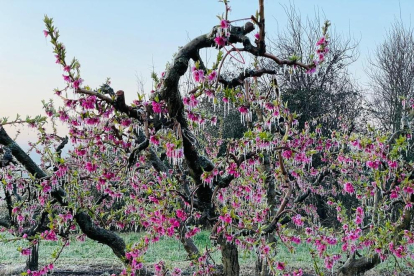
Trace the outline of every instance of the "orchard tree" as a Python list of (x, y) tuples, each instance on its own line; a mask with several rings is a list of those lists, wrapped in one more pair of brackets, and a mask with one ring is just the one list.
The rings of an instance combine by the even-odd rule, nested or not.
[[(360, 90), (348, 71), (349, 66), (358, 59), (358, 42), (334, 32), (331, 27), (329, 42), (329, 54), (324, 56), (323, 66), (318, 68), (311, 76), (302, 70), (295, 70), (295, 67), (283, 68), (277, 76), (278, 84), (283, 92), (282, 99), (287, 102), (291, 111), (300, 114), (299, 121), (300, 127), (304, 127), (305, 122), (310, 122), (316, 118), (325, 119), (322, 128), (324, 134), (341, 127), (341, 122), (354, 123), (360, 114), (362, 99)], [(320, 26), (322, 19), (317, 12), (313, 18), (303, 19), (294, 5), (284, 8), (288, 19), (286, 27), (280, 30), (270, 44), (271, 52), (278, 56), (286, 56), (309, 64), (317, 55), (318, 46), (314, 43), (323, 35)]]
[[(45, 35), (52, 43), (57, 64), (61, 67), (66, 86), (54, 92), (63, 104), (43, 103), (47, 118), (41, 117), (2, 121), (0, 129), (0, 143), (2, 147), (1, 175), (8, 215), (1, 225), (18, 239), (27, 240), (27, 246), (19, 249), (23, 255), (31, 255), (34, 247), (44, 240), (60, 241), (61, 247), (54, 255), (56, 259), (68, 245), (71, 234), (86, 237), (109, 246), (126, 267), (120, 275), (181, 275), (181, 270), (159, 262), (149, 271), (144, 263), (144, 256), (149, 246), (164, 236), (174, 237), (181, 242), (195, 268), (194, 275), (216, 275), (235, 276), (240, 274), (239, 251), (254, 252), (258, 258), (256, 275), (303, 275), (303, 269), (291, 269), (290, 264), (279, 258), (278, 252), (285, 246), (293, 254), (298, 246), (305, 243), (311, 248), (315, 271), (321, 275), (321, 264), (341, 275), (362, 274), (390, 256), (409, 264), (414, 256), (410, 247), (414, 240), (411, 228), (413, 194), (412, 165), (403, 159), (410, 136), (408, 130), (391, 139), (374, 130), (366, 134), (353, 133), (346, 122), (328, 136), (322, 135), (321, 126), (298, 128), (298, 119), (282, 100), (278, 86), (269, 91), (261, 89), (260, 80), (264, 75), (276, 75), (284, 65), (306, 72), (312, 78), (329, 54), (328, 21), (323, 25), (321, 36), (315, 43), (317, 56), (308, 65), (292, 57), (278, 57), (267, 52), (264, 5), (260, 0), (257, 15), (248, 18), (243, 26), (236, 26), (242, 20), (230, 20), (228, 2), (224, 1), (225, 11), (211, 31), (192, 40), (179, 50), (174, 59), (160, 75), (152, 74), (156, 86), (147, 102), (142, 95), (127, 105), (123, 90), (115, 91), (108, 80), (96, 91), (85, 85), (80, 73), (80, 63), (75, 59), (68, 61), (65, 47), (59, 39), (59, 32), (50, 18), (45, 17)], [(237, 110), (247, 130), (242, 137), (228, 141), (225, 153), (219, 156), (219, 148), (224, 139), (205, 136), (205, 146), (201, 147), (197, 139), (205, 124), (217, 124), (217, 117), (201, 111), (200, 100), (208, 97), (219, 111), (228, 114), (231, 109)], [(7, 134), (5, 125), (26, 123), (38, 129), (38, 140), (31, 147), (42, 155), (41, 164), (36, 164)], [(306, 200), (312, 193), (332, 198), (328, 203), (341, 227), (321, 227), (315, 207)], [(260, 68), (258, 64), (230, 76), (221, 74), (221, 67), (232, 58), (244, 62), (243, 54), (272, 61), (274, 68)], [(218, 267), (211, 258), (211, 250), (198, 249), (192, 239), (200, 230), (199, 224), (211, 224), (211, 237), (216, 249), (221, 251), (223, 268)], [(66, 156), (61, 154), (66, 139), (45, 130), (45, 122), (59, 122), (68, 126), (71, 145)], [(114, 229), (140, 229), (145, 233), (137, 243), (127, 245)], [(179, 82), (188, 69), (197, 85), (188, 96), (182, 97)], [(216, 62), (208, 67), (200, 55), (200, 49), (215, 48), (218, 53)], [(354, 209), (345, 209), (337, 195), (343, 193), (358, 202)], [(53, 269), (53, 262), (34, 271), (27, 270), (27, 275), (44, 275)], [(321, 165), (313, 166), (314, 155), (321, 156)], [(407, 112), (411, 112), (414, 103), (407, 104)], [(333, 245), (342, 247), (340, 252), (334, 250)]]
[(370, 83), (373, 96), (370, 105), (372, 115), (380, 126), (386, 130), (393, 132), (397, 131), (404, 127), (404, 123), (408, 120), (405, 110), (405, 100), (412, 98), (414, 94), (414, 47), (413, 28), (404, 26), (402, 22), (396, 21), (391, 25), (384, 42), (379, 45), (374, 53), (374, 57), (370, 60), (367, 72), (370, 78)]

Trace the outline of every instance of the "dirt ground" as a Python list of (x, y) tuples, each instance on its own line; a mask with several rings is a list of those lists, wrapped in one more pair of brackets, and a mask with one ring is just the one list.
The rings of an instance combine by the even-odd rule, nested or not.
[[(100, 265), (90, 265), (58, 266), (51, 275), (56, 276), (109, 276), (112, 274), (119, 274), (121, 271), (121, 267), (109, 266), (104, 264)], [(19, 276), (23, 270), (23, 266), (7, 266), (0, 264), (0, 276)], [(404, 276), (413, 275), (413, 272), (401, 273), (396, 274), (393, 272), (386, 272), (370, 271), (364, 274), (367, 276), (384, 276), (393, 275)], [(241, 269), (241, 276), (256, 276), (254, 272), (254, 267), (242, 266)], [(317, 276), (312, 270), (304, 271), (303, 276)], [(181, 276), (191, 276), (194, 272), (186, 269)], [(334, 274), (328, 272), (324, 272), (324, 276), (334, 276)]]

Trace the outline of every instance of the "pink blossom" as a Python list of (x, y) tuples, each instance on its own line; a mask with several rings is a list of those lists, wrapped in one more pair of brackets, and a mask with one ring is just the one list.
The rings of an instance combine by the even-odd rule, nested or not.
[(31, 248), (23, 248), (25, 249), (21, 249), (20, 253), (22, 254), (20, 255), (27, 255), (25, 256), (30, 255), (31, 255)]
[(78, 79), (73, 82), (73, 86), (75, 89), (79, 89), (79, 88), (83, 81), (84, 80), (80, 78)]
[(312, 67), (306, 71), (306, 74), (312, 74), (316, 72), (316, 66), (314, 66)]
[(362, 216), (364, 215), (364, 212), (363, 208), (359, 206), (359, 207), (356, 208), (356, 211), (357, 215)]
[(219, 216), (219, 219), (228, 224), (231, 224), (232, 223), (232, 219), (230, 215), (228, 214), (223, 215), (225, 216)]
[(150, 142), (153, 144), (158, 146), (160, 143), (160, 142), (157, 136), (151, 135), (150, 138)]
[(267, 244), (266, 246), (264, 246), (262, 250), (265, 255), (269, 254), (270, 250), (270, 248)]
[(217, 77), (217, 72), (214, 70), (208, 75), (208, 79), (211, 83), (211, 81), (215, 81)]
[(161, 113), (162, 111), (161, 104), (157, 102), (153, 101), (152, 104), (152, 108), (155, 113)]
[(182, 272), (183, 271), (179, 268), (174, 268), (171, 274), (173, 276), (180, 276)]
[(85, 167), (87, 171), (92, 172), (93, 172), (97, 169), (97, 165), (90, 162), (87, 162)]
[(291, 158), (292, 156), (292, 151), (290, 150), (285, 150), (282, 152), (282, 156), (287, 159)]
[(78, 149), (75, 149), (75, 153), (79, 156), (84, 156), (86, 153), (86, 149), (82, 148)]
[(177, 212), (176, 213), (177, 217), (184, 221), (186, 218), (187, 217), (185, 212), (183, 210), (179, 209), (175, 211)]
[(325, 44), (326, 40), (324, 36), (323, 37), (322, 36), (316, 44), (317, 46), (321, 46), (319, 45)]
[(257, 40), (261, 39), (260, 38), (260, 33), (257, 33), (254, 35)]
[(248, 109), (246, 106), (243, 105), (238, 108), (238, 109), (240, 113), (244, 114), (248, 113), (249, 110)]
[(214, 40), (217, 45), (221, 47), (224, 47), (226, 45), (227, 39), (224, 37), (219, 36), (214, 39)]
[(276, 268), (279, 270), (284, 270), (285, 268), (285, 264), (282, 262), (277, 262)]
[(45, 30), (43, 30), (43, 33), (46, 38), (49, 34), (49, 32)]
[(125, 127), (129, 127), (127, 126), (131, 125), (132, 121), (129, 119), (125, 119), (121, 121), (121, 125)]
[(297, 270), (294, 270), (292, 275), (295, 276), (303, 276), (303, 270), (301, 269)]
[(200, 69), (201, 70), (194, 70), (193, 72), (193, 76), (196, 82), (203, 82), (204, 80), (204, 71)]
[(380, 161), (378, 160), (374, 160), (376, 161), (367, 161), (366, 164), (367, 166), (373, 169), (378, 169), (380, 164)]
[(226, 29), (229, 27), (229, 22), (226, 20), (221, 20), (221, 24), (220, 22), (221, 28)]
[(352, 183), (348, 182), (344, 184), (344, 189), (346, 192), (351, 194), (355, 192), (354, 185), (353, 187)]
[(63, 67), (65, 68), (63, 69), (65, 72), (69, 72), (71, 68), (69, 65)]
[(292, 220), (296, 226), (303, 226), (304, 223), (300, 214), (295, 215), (293, 218), (292, 216)]
[(64, 80), (64, 81), (68, 82), (72, 81), (70, 79), (70, 76), (68, 75), (62, 75)]
[(413, 194), (414, 193), (414, 189), (412, 187), (408, 186), (406, 187), (403, 188), (403, 189), (406, 193), (411, 194)]

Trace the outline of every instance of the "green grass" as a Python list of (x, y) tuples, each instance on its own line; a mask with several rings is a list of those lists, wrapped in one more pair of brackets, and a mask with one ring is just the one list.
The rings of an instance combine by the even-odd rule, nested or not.
[[(70, 246), (66, 247), (60, 256), (59, 263), (86, 263), (89, 261), (96, 263), (117, 264), (121, 264), (108, 246), (101, 244), (89, 239), (82, 242), (75, 239), (71, 239)], [(180, 242), (175, 239), (165, 237), (155, 244), (150, 246), (145, 257), (145, 262), (154, 263), (163, 260), (167, 262), (182, 262), (187, 260), (187, 254)], [(20, 247), (28, 247), (27, 241), (14, 241), (12, 242), (0, 242), (0, 264), (8, 264), (25, 263), (26, 257), (21, 255), (17, 248)], [(60, 242), (46, 241), (41, 241), (39, 249), (39, 259), (43, 262), (51, 261), (53, 252), (58, 251), (61, 247)], [(209, 232), (204, 231), (198, 234), (194, 239), (196, 244), (200, 249), (211, 248), (212, 246), (209, 237)], [(140, 240), (141, 234), (137, 233), (125, 234), (123, 233), (119, 235), (125, 240), (126, 244), (132, 244)], [(219, 262), (219, 252), (215, 252), (212, 257)], [(7, 238), (12, 238), (12, 236), (7, 236)]]
[[(103, 264), (107, 266), (122, 266), (121, 262), (117, 259), (109, 247), (95, 242), (89, 239), (82, 242), (72, 238), (70, 246), (66, 247), (60, 256), (57, 266), (74, 265), (90, 265)], [(147, 263), (153, 263), (163, 260), (168, 265), (183, 267), (188, 265), (187, 255), (180, 242), (175, 239), (165, 237), (155, 244), (150, 246), (144, 258)], [(289, 268), (302, 268), (313, 269), (313, 261), (310, 254), (310, 248), (306, 243), (302, 243), (301, 245), (295, 248), (295, 253), (291, 254), (287, 248), (282, 245), (279, 246), (278, 257), (279, 260), (288, 264)], [(5, 243), (0, 242), (0, 264), (5, 265), (25, 265), (26, 257), (20, 255), (16, 248), (20, 246), (27, 247), (27, 242), (23, 241)], [(51, 254), (61, 248), (59, 242), (41, 241), (39, 253), (39, 258), (41, 263), (45, 263), (52, 260)], [(204, 231), (195, 236), (194, 240), (199, 249), (203, 251), (207, 248), (212, 249), (208, 231)], [(253, 267), (256, 257), (255, 252), (240, 252), (240, 265)], [(392, 271), (395, 267), (395, 261), (391, 258), (386, 262), (380, 264), (374, 271)], [(142, 235), (138, 233), (125, 234), (121, 234), (127, 244), (132, 244), (139, 241)], [(211, 255), (217, 264), (221, 263), (220, 256), (220, 252), (211, 252)], [(330, 253), (340, 253), (340, 247), (336, 246), (328, 249)], [(324, 267), (323, 260), (317, 260), (318, 265), (322, 270)], [(408, 268), (405, 266), (401, 265), (404, 270)]]

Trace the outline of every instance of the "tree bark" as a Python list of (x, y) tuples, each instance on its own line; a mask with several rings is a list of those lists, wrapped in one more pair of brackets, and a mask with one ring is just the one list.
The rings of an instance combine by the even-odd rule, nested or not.
[(32, 271), (37, 271), (39, 266), (38, 267), (39, 251), (39, 244), (37, 243), (31, 247), (31, 255), (28, 256), (28, 258), (26, 262), (26, 270), (29, 269)]
[(338, 272), (338, 276), (355, 276), (362, 275), (367, 271), (373, 268), (380, 263), (380, 259), (377, 253), (371, 258), (363, 257), (358, 259), (352, 258), (352, 257), (348, 259), (344, 265), (340, 268)]
[(221, 243), (220, 241), (222, 257), (223, 269), (223, 276), (239, 276), (240, 272), (240, 268), (238, 258), (238, 251), (236, 245), (233, 243), (228, 243), (222, 238)]
[(262, 259), (262, 258), (261, 259), (259, 255), (256, 260), (255, 267), (255, 275), (260, 276), (269, 276), (271, 275), (266, 262)]

